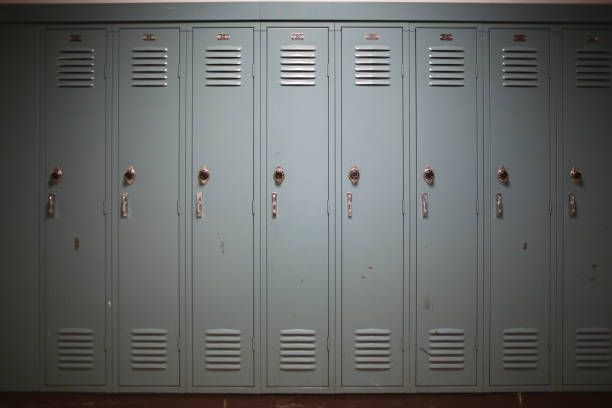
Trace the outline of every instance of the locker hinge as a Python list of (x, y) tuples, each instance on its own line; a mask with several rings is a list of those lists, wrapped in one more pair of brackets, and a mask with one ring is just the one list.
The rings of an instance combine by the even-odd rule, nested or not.
[(549, 207), (548, 209), (549, 215), (552, 215), (552, 200), (549, 200)]
[(479, 349), (479, 340), (477, 334), (475, 337), (475, 352), (478, 353)]
[(404, 353), (404, 338), (402, 335), (401, 342), (401, 352)]
[(402, 214), (406, 214), (407, 209), (406, 200), (402, 200)]
[(480, 64), (476, 63), (475, 68), (475, 77), (478, 78), (479, 76), (479, 65)]
[(327, 200), (327, 214), (330, 215), (332, 211), (332, 208), (330, 200)]
[(553, 75), (552, 68), (549, 64), (548, 69), (548, 78), (551, 79), (553, 78)]
[(479, 215), (479, 201), (477, 198), (476, 203), (476, 215)]
[(252, 213), (252, 215), (255, 215), (255, 200), (252, 200), (252, 207), (251, 205), (252, 209), (251, 207)]
[(181, 67), (180, 62), (177, 66), (177, 78), (181, 78)]
[(180, 200), (177, 200), (177, 215), (181, 215), (181, 211), (182, 203)]
[(181, 336), (177, 337), (177, 351), (180, 352), (181, 350), (181, 337), (179, 337)]
[(328, 353), (330, 352), (329, 337), (327, 337), (326, 340), (326, 349)]
[(103, 211), (103, 215), (108, 215), (110, 210), (108, 206), (108, 204), (106, 200), (103, 200), (102, 207)]
[(108, 67), (105, 63), (104, 68), (104, 78), (107, 79), (108, 77)]
[(329, 62), (327, 65), (327, 75), (328, 79), (330, 77), (331, 69)]
[(104, 351), (107, 352), (110, 348), (111, 346), (110, 337), (106, 336), (104, 338)]
[(252, 64), (252, 76), (254, 79), (256, 75), (255, 68), (255, 64)]
[(405, 66), (402, 62), (401, 67), (401, 76), (404, 77), (405, 75)]
[(252, 337), (251, 340), (251, 348), (253, 353), (255, 352), (255, 348), (254, 337)]

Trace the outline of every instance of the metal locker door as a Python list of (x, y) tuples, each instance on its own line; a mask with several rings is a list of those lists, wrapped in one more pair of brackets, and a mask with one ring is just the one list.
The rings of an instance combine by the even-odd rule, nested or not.
[(44, 251), (46, 342), (46, 384), (51, 385), (103, 385), (106, 381), (105, 343), (106, 330), (105, 307), (107, 229), (103, 206), (106, 194), (106, 82), (104, 75), (106, 60), (106, 34), (104, 30), (48, 30), (46, 34), (45, 81), (45, 144), (44, 161), (48, 176), (43, 181), (47, 187), (45, 196)]
[(402, 28), (342, 28), (342, 189), (343, 196), (342, 223), (342, 386), (403, 386), (403, 208), (403, 145)]
[(498, 29), (490, 31), (490, 152), (491, 162), (488, 172), (490, 191), (489, 203), (491, 232), (490, 239), (490, 381), (492, 385), (544, 385), (549, 383), (550, 273), (550, 126), (549, 81), (548, 77), (549, 43), (547, 30)]
[(416, 30), (417, 134), (417, 172), (416, 176), (417, 207), (417, 386), (443, 385), (447, 386), (476, 385), (476, 362), (475, 343), (477, 324), (478, 223), (476, 209), (478, 194), (476, 47), (476, 30), (463, 28), (424, 28)]
[(179, 323), (179, 230), (179, 146), (179, 81), (177, 72), (179, 61), (179, 29), (120, 29), (119, 38), (119, 87), (118, 204), (120, 214), (118, 222), (119, 381), (120, 385), (159, 385), (174, 386), (179, 384), (179, 354), (178, 349)]
[(193, 332), (194, 356), (193, 360), (194, 386), (252, 386), (254, 382), (253, 347), (254, 325), (253, 303), (254, 299), (254, 226), (252, 206), (254, 195), (254, 158), (253, 106), (254, 90), (252, 73), (254, 34), (253, 28), (203, 28), (194, 30), (193, 79), (193, 154), (192, 179), (194, 207), (193, 222)]
[(328, 28), (268, 28), (267, 33), (267, 179), (266, 209), (267, 217), (267, 385), (272, 386), (328, 386), (328, 287), (329, 267), (328, 263), (329, 231), (327, 208), (329, 164), (328, 159), (329, 126), (328, 103)]
[(611, 72), (612, 54), (612, 31), (575, 31), (569, 30), (564, 33), (564, 55), (563, 166), (560, 175), (564, 187), (563, 250), (563, 312), (564, 384), (612, 384), (611, 346), (612, 316), (610, 297), (612, 290), (612, 253), (609, 246), (612, 241), (610, 206), (612, 195), (610, 191), (609, 166), (612, 149), (610, 108), (612, 104)]

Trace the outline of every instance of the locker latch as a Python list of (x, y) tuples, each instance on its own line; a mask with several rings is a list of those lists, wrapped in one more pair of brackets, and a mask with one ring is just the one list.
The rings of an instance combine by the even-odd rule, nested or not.
[(52, 218), (55, 217), (55, 199), (56, 195), (54, 192), (50, 192), (48, 195), (47, 215)]
[(509, 180), (509, 174), (507, 170), (504, 166), (499, 167), (499, 168), (497, 172), (497, 179), (499, 183), (503, 184), (507, 184)]
[(209, 181), (210, 177), (210, 172), (207, 167), (203, 165), (199, 170), (198, 175), (198, 177), (200, 184), (204, 185)]
[(575, 217), (577, 212), (577, 209), (575, 195), (574, 193), (569, 193), (569, 213), (570, 217)]
[(122, 193), (121, 196), (121, 218), (127, 218), (128, 214), (128, 193)]
[(202, 192), (198, 192), (196, 195), (196, 216), (198, 219), (202, 218), (203, 208), (203, 197)]
[(502, 194), (500, 193), (496, 193), (496, 216), (498, 217), (502, 217), (503, 215), (503, 209)]
[(285, 173), (284, 169), (280, 166), (278, 166), (274, 169), (273, 174), (273, 179), (276, 184), (279, 185), (284, 181), (285, 177)]
[(133, 184), (133, 183), (135, 179), (135, 171), (134, 167), (130, 165), (126, 169), (123, 176), (125, 184), (129, 185)]
[(423, 177), (426, 183), (430, 185), (434, 182), (435, 176), (435, 174), (433, 170), (430, 166), (428, 166), (424, 169), (423, 176)]
[(360, 173), (359, 169), (355, 166), (354, 166), (349, 170), (348, 177), (350, 181), (353, 185), (357, 184), (360, 178)]
[(581, 182), (582, 180), (582, 171), (578, 168), (575, 166), (573, 166), (570, 171), (570, 177), (573, 182), (577, 184)]

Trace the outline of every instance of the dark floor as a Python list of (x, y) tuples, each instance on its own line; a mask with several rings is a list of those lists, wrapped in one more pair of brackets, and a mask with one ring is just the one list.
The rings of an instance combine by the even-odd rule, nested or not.
[(320, 408), (384, 408), (507, 408), (531, 408), (536, 407), (565, 408), (612, 408), (612, 393), (546, 393), (462, 394), (425, 394), (339, 395), (198, 395), (194, 394), (188, 395), (168, 394), (164, 395), (142, 394), (84, 394), (62, 393), (0, 393), (0, 408), (58, 408), (62, 407), (77, 408), (156, 408), (160, 407), (183, 408)]

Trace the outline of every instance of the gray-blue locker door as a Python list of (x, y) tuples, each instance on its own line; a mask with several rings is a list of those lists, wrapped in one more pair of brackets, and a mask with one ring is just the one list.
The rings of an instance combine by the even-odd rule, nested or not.
[(179, 61), (179, 29), (137, 29), (121, 29), (119, 35), (119, 135), (117, 180), (119, 198), (116, 204), (119, 211), (118, 225), (119, 379), (120, 385), (164, 385), (171, 386), (179, 384), (179, 359), (178, 346), (179, 324), (179, 218), (177, 209), (179, 197), (179, 81), (177, 73)]
[[(612, 31), (575, 31), (569, 30), (564, 33), (564, 58), (563, 157), (562, 173), (558, 175), (563, 181), (564, 192), (563, 267), (563, 314), (564, 384), (612, 384), (611, 346), (612, 310), (610, 299), (612, 291), (612, 240), (610, 203), (612, 199), (609, 176), (612, 153), (612, 139), (609, 132), (612, 127), (611, 109), (612, 105), (611, 71), (612, 57)], [(572, 200), (575, 204), (575, 214), (572, 210)]]
[(253, 218), (252, 205), (254, 189), (253, 136), (253, 28), (202, 28), (194, 30), (193, 63), (193, 162), (191, 175), (194, 205), (193, 220), (193, 362), (194, 386), (252, 386), (254, 381), (252, 344), (254, 331)]
[(549, 355), (548, 348), (550, 317), (550, 148), (550, 113), (548, 67), (549, 61), (548, 30), (498, 29), (490, 31), (490, 158), (489, 177), (490, 195), (489, 199), (491, 235), (490, 240), (491, 301), (490, 306), (490, 381), (492, 385), (541, 385), (549, 383)]
[(342, 386), (401, 386), (403, 382), (402, 338), (403, 334), (403, 171), (402, 28), (342, 28), (342, 191), (343, 198), (342, 223)]
[[(328, 137), (328, 28), (269, 28), (267, 32), (267, 148), (266, 176), (267, 270), (267, 385), (272, 386), (328, 386), (328, 359), (327, 344), (329, 320), (328, 315), (328, 216), (327, 211), (328, 189)], [(283, 168), (285, 179), (278, 185), (273, 178), (276, 166)]]
[(478, 226), (476, 208), (478, 193), (476, 51), (476, 30), (464, 28), (425, 28), (416, 30), (417, 143), (417, 231), (417, 386), (447, 385), (476, 385), (476, 361), (475, 344), (477, 321)]
[(44, 160), (47, 177), (40, 181), (47, 185), (44, 245), (45, 298), (46, 384), (51, 385), (104, 385), (106, 372), (104, 344), (106, 333), (105, 329), (106, 223), (103, 207), (106, 188), (106, 81), (104, 77), (106, 58), (106, 34), (104, 30), (50, 30), (46, 32), (45, 71), (45, 145)]

